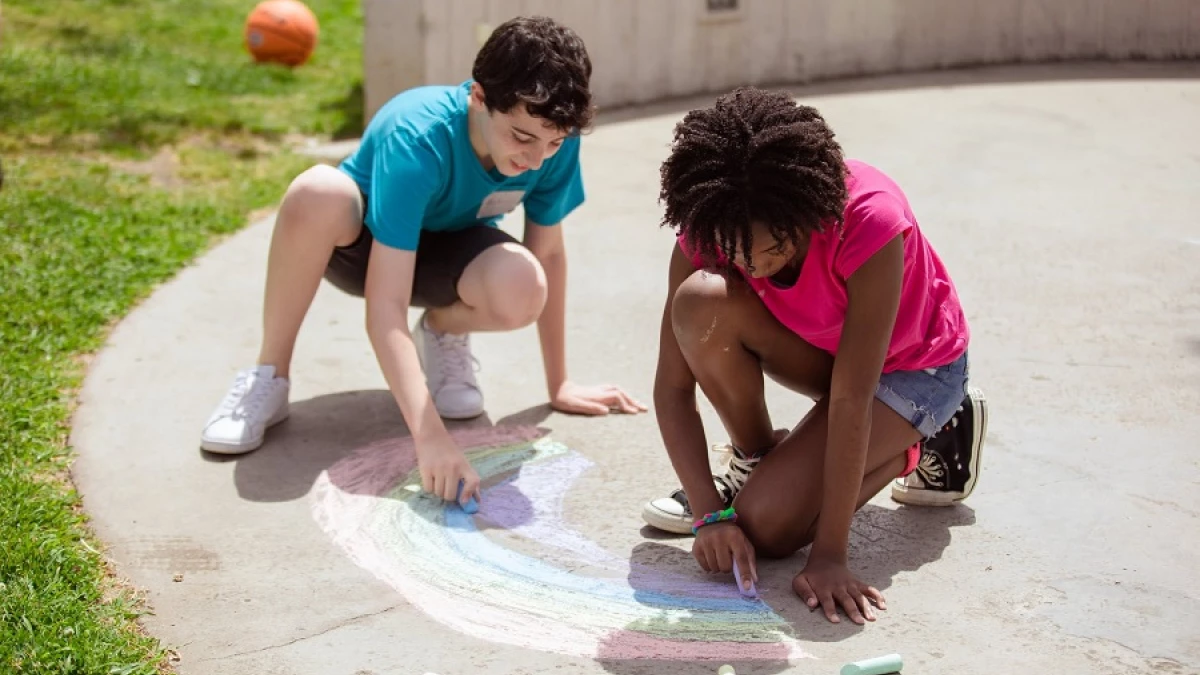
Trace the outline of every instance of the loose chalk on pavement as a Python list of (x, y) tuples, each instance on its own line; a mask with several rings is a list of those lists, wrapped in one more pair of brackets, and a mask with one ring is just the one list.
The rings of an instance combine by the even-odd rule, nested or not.
[[(474, 496), (471, 496), (462, 507), (465, 513), (472, 514), (478, 512), (478, 504)], [(456, 502), (461, 502), (461, 496), (465, 481), (460, 479), (456, 496)]]
[(734, 668), (730, 665), (723, 665), (717, 671), (718, 675), (736, 675)]
[(844, 665), (840, 671), (840, 675), (882, 675), (901, 672), (902, 666), (902, 660), (899, 654), (894, 653), (887, 655), (855, 662)]
[(752, 598), (757, 598), (757, 592), (756, 587), (752, 579), (750, 581), (750, 587), (748, 590), (743, 586), (742, 579), (736, 560), (733, 563), (733, 573), (735, 580), (735, 584), (743, 597)]

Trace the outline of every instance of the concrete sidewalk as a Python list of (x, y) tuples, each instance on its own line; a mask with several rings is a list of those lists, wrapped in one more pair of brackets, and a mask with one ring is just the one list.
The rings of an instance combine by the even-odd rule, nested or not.
[[(739, 673), (835, 673), (843, 662), (900, 651), (907, 673), (1196, 673), (1200, 658), (1200, 613), (1194, 575), (1200, 567), (1200, 221), (1200, 65), (1111, 66), (1112, 79), (1092, 67), (1008, 69), (900, 78), (796, 91), (826, 116), (849, 154), (883, 168), (906, 190), (922, 227), (954, 275), (973, 327), (972, 380), (988, 393), (991, 415), (981, 486), (965, 506), (941, 510), (898, 507), (882, 493), (856, 516), (850, 566), (887, 596), (889, 608), (872, 626), (832, 625), (804, 609), (789, 587), (805, 556), (762, 564), (761, 603), (740, 601), (730, 579), (706, 577), (690, 558), (690, 540), (660, 537), (640, 523), (641, 504), (677, 485), (650, 415), (588, 419), (548, 414), (535, 331), (474, 337), (488, 409), (486, 418), (455, 427), (488, 480), (484, 509), (474, 519), (404, 489), (413, 460), (403, 424), (363, 332), (362, 303), (323, 285), (301, 335), (293, 368), (292, 413), (259, 451), (224, 462), (198, 451), (200, 427), (238, 370), (257, 354), (269, 221), (260, 222), (222, 243), (159, 290), (117, 327), (87, 376), (71, 439), (79, 454), (74, 472), (84, 503), (119, 572), (148, 593), (147, 629), (180, 653), (183, 675), (327, 675), (525, 673), (700, 674), (731, 662)], [(618, 382), (649, 403), (671, 232), (658, 228), (657, 171), (682, 107), (671, 104), (648, 116), (604, 123), (584, 141), (588, 202), (566, 225), (571, 258), (568, 343), (571, 377), (584, 383)], [(773, 387), (769, 394), (776, 426), (798, 421), (808, 404)], [(716, 417), (704, 407), (710, 442), (724, 440)]]

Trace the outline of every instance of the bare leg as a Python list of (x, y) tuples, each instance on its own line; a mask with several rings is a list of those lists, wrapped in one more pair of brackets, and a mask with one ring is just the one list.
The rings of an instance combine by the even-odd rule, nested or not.
[[(829, 389), (833, 357), (809, 344), (780, 324), (745, 283), (698, 272), (681, 285), (673, 301), (672, 318), (679, 345), (703, 392), (715, 408), (734, 444), (749, 454), (773, 448), (759, 463), (734, 501), (741, 525), (761, 556), (783, 557), (810, 543), (820, 511), (828, 421), (828, 401), (820, 400), (792, 432), (776, 445), (764, 399), (764, 373), (790, 389), (821, 400)], [(919, 433), (902, 417), (877, 400), (873, 404), (865, 474), (858, 501), (860, 507), (903, 470), (906, 449), (919, 439)]]
[(764, 372), (796, 391), (817, 400), (828, 392), (833, 360), (829, 354), (807, 343), (776, 321), (749, 286), (739, 279), (727, 281), (719, 276), (697, 271), (678, 288), (672, 304), (672, 324), (682, 352), (703, 392), (716, 409), (734, 445), (750, 455), (774, 446), (776, 439), (766, 405), (764, 391)]
[(547, 283), (545, 273), (540, 263), (529, 250), (518, 244), (506, 243), (488, 247), (467, 266), (457, 286), (460, 300), (451, 306), (428, 310), (429, 325), (436, 331), (458, 334), (486, 331), (514, 330), (533, 323), (540, 315), (547, 296)]
[[(785, 557), (812, 542), (823, 497), (822, 485), (828, 428), (828, 401), (818, 402), (797, 428), (761, 461), (735, 500), (735, 506), (744, 530), (759, 554), (765, 557)], [(901, 416), (876, 399), (872, 404), (872, 419), (867, 451), (866, 470), (857, 500), (859, 508), (882, 489), (904, 469), (907, 449), (920, 439), (920, 434)]]
[(289, 186), (280, 207), (271, 241), (264, 297), (263, 335), (258, 364), (275, 366), (277, 377), (287, 378), (297, 336), (335, 247), (353, 243), (362, 228), (361, 199), (357, 185), (347, 176), (333, 167), (319, 164), (303, 172)]

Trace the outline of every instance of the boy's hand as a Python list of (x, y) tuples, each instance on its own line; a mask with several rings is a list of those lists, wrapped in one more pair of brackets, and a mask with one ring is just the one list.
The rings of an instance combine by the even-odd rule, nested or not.
[(558, 388), (551, 401), (551, 407), (562, 412), (591, 415), (605, 415), (613, 411), (633, 414), (646, 411), (647, 407), (633, 398), (618, 387), (613, 385), (583, 386), (567, 381)]
[(701, 527), (698, 531), (692, 549), (693, 555), (704, 570), (711, 573), (733, 571), (733, 560), (737, 561), (738, 567), (744, 578), (735, 581), (745, 588), (749, 588), (747, 581), (757, 582), (757, 576), (754, 549), (739, 526), (731, 522), (718, 522)]
[(865, 620), (875, 621), (872, 602), (882, 610), (886, 610), (886, 603), (883, 596), (878, 590), (859, 581), (843, 562), (810, 556), (806, 566), (793, 580), (793, 588), (812, 612), (820, 605), (829, 621), (836, 623), (840, 622), (837, 612), (839, 604), (854, 623), (862, 625)]
[(447, 501), (455, 501), (460, 479), (464, 481), (460, 503), (465, 504), (472, 495), (481, 503), (480, 478), (452, 437), (447, 433), (416, 444), (416, 454), (424, 491), (431, 493)]

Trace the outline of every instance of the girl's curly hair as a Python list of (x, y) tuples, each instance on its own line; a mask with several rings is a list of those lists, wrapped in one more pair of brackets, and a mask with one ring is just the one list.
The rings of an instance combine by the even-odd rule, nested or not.
[(798, 244), (808, 234), (842, 222), (847, 197), (846, 172), (842, 150), (821, 115), (812, 107), (800, 105), (784, 92), (741, 87), (719, 98), (712, 107), (690, 111), (675, 128), (670, 155), (661, 167), (660, 200), (666, 205), (662, 224), (675, 228), (708, 265), (730, 268), (737, 243), (746, 252), (753, 250), (751, 223), (760, 223), (776, 241)]

